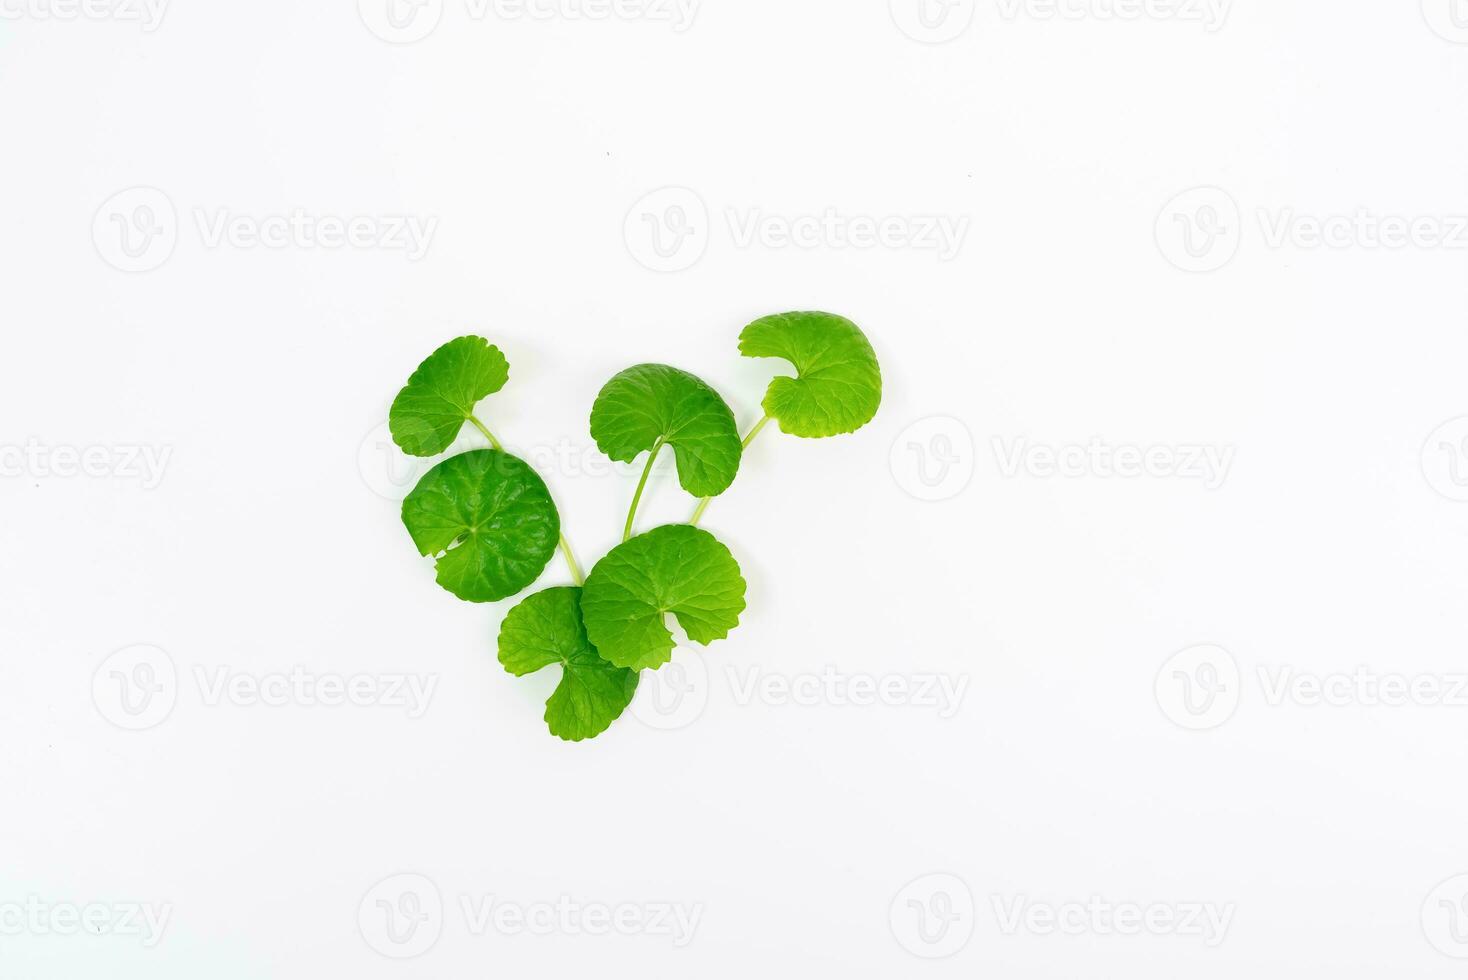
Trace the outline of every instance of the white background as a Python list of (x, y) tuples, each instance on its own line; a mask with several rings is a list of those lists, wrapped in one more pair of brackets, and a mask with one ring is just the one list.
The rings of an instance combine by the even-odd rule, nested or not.
[[(1467, 704), (1379, 704), (1358, 684), (1326, 704), (1269, 691), (1276, 677), (1395, 673), (1452, 687), (1468, 640), (1468, 511), (1463, 486), (1467, 416), (1464, 245), (1450, 230), (1468, 210), (1468, 47), (1447, 0), (1334, 4), (1238, 0), (1219, 24), (1092, 3), (1063, 18), (993, 0), (930, 10), (931, 33), (902, 0), (706, 0), (686, 29), (648, 17), (474, 15), (466, 0), (419, 10), (426, 37), (390, 44), (374, 4), (175, 1), (152, 30), (105, 5), (73, 20), (41, 0), (4, 0), (0, 34), (0, 508), (0, 977), (800, 977), (1458, 977), (1468, 935), (1450, 931), (1468, 862), (1464, 833)], [(493, 639), (508, 603), (474, 607), (439, 590), (399, 522), (380, 423), (411, 368), (444, 339), (478, 331), (508, 353), (512, 382), (483, 412), (512, 448), (567, 453), (547, 470), (573, 544), (588, 565), (616, 542), (636, 472), (597, 467), (586, 418), (597, 387), (623, 366), (656, 359), (698, 372), (723, 392), (746, 427), (777, 364), (738, 358), (737, 331), (757, 315), (813, 307), (853, 317), (876, 345), (886, 382), (881, 414), (857, 435), (813, 442), (766, 432), (705, 524), (733, 547), (749, 581), (749, 611), (730, 639), (679, 656), (696, 708), (670, 719), (643, 703), (599, 740), (572, 746), (548, 736), (539, 717), (556, 671), (517, 681), (496, 664)], [(410, 215), (437, 221), (428, 251), (210, 242), (199, 222), (261, 220), (298, 210), (317, 219)], [(652, 930), (630, 935), (473, 929), (461, 902), (528, 908), (564, 897), (581, 905), (700, 908), (691, 943)], [(209, 700), (199, 676), (261, 678), (298, 668), (314, 676), (435, 679), (428, 708)], [(966, 220), (957, 256), (897, 240), (860, 249), (822, 230), (811, 247), (736, 239), (728, 215), (788, 221), (832, 210), (845, 219)], [(1133, 478), (1005, 463), (1014, 446), (1083, 447), (1231, 452), (1220, 487), (1166, 466)], [(1006, 920), (1015, 903), (1051, 908), (1090, 901), (1231, 910), (1222, 939), (1164, 927), (1123, 936), (1089, 913), (1066, 933)], [(964, 684), (957, 708), (740, 695), (747, 678), (822, 676)], [(139, 731), (119, 726), (109, 656), (140, 644), (167, 654), (176, 683), (171, 712)], [(168, 907), (164, 935), (65, 935), (4, 910), (93, 904)], [(402, 960), (376, 919), (404, 879), (444, 905)], [(128, 273), (115, 218), (144, 220), (133, 187), (154, 188), (156, 241)], [(1352, 217), (1335, 248), (1272, 235), (1280, 220)], [(1421, 220), (1416, 244), (1376, 248), (1356, 214)], [(662, 464), (643, 523), (685, 519), (690, 506)], [(646, 237), (657, 224), (694, 233), (663, 273)], [(1173, 686), (1223, 683), (1221, 713), (1194, 715)], [(131, 446), (169, 454), (159, 481), (119, 464)], [(67, 452), (91, 447), (117, 462), (68, 476)], [(947, 911), (947, 931), (918, 933), (918, 914)]]

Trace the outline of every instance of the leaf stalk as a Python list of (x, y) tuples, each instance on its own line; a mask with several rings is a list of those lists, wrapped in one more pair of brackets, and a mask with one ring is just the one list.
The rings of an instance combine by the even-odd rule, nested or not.
[[(561, 533), (559, 537), (558, 545), (568, 567), (574, 584), (579, 587), (584, 584), (584, 575), (578, 562), (565, 535)], [(486, 438), (494, 449), (504, 451), (503, 445), (474, 413), (469, 413), (467, 418)]]
[(635, 516), (652, 468), (661, 449), (665, 443), (663, 438), (659, 437), (650, 452), (649, 457), (633, 497), (624, 529), (623, 542), (628, 541), (631, 537)]
[[(762, 430), (771, 420), (770, 415), (765, 415), (759, 420), (742, 440), (742, 449), (747, 450), (749, 446)], [(691, 526), (697, 526), (712, 500), (712, 497), (705, 497), (698, 504), (689, 522)]]

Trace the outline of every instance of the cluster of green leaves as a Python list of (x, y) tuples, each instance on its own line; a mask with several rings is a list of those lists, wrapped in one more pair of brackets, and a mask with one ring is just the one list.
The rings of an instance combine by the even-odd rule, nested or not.
[[(792, 312), (759, 319), (740, 333), (739, 351), (746, 356), (781, 358), (795, 367), (795, 376), (774, 377), (763, 400), (764, 417), (741, 440), (732, 410), (715, 390), (695, 375), (667, 365), (642, 363), (617, 374), (602, 389), (591, 408), (590, 431), (599, 449), (613, 460), (629, 463), (648, 456), (628, 513), (622, 540), (582, 578), (549, 489), (529, 463), (509, 453), (474, 411), (481, 400), (505, 387), (509, 363), (499, 349), (477, 335), (457, 338), (440, 347), (420, 365), (393, 402), (388, 423), (395, 443), (411, 456), (430, 457), (446, 452), (466, 423), (481, 431), (491, 447), (455, 455), (430, 469), (403, 502), (402, 519), (421, 556), (434, 558), (438, 584), (466, 602), (494, 602), (519, 594), (538, 580), (560, 546), (574, 585), (544, 589), (521, 600), (504, 618), (498, 638), (498, 660), (515, 677), (559, 664), (562, 678), (546, 704), (545, 720), (552, 734), (571, 742), (596, 737), (620, 717), (635, 695), (640, 672), (669, 663), (676, 642), (666, 622), (670, 613), (692, 641), (704, 645), (729, 636), (745, 608), (746, 583), (729, 548), (697, 525), (710, 501), (731, 487), (748, 444), (773, 419), (783, 432), (809, 439), (854, 432), (874, 417), (881, 399), (881, 376), (875, 352), (852, 321), (826, 312)], [(674, 453), (679, 484), (700, 502), (688, 524), (667, 525), (633, 536), (637, 509), (654, 462), (665, 446)]]

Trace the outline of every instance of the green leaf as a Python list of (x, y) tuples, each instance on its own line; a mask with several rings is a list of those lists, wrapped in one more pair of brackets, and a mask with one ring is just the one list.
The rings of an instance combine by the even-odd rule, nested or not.
[(697, 497), (717, 496), (727, 489), (737, 475), (742, 449), (733, 413), (717, 392), (693, 374), (665, 365), (643, 363), (617, 374), (604, 386), (593, 404), (590, 421), (591, 433), (601, 451), (614, 460), (631, 463), (642, 453), (666, 443), (674, 448), (680, 485)]
[(498, 640), (498, 658), (507, 671), (516, 676), (525, 676), (557, 663), (563, 668), (560, 682), (546, 703), (545, 719), (552, 734), (568, 741), (579, 741), (600, 735), (617, 719), (632, 700), (638, 684), (638, 672), (612, 665), (600, 657), (587, 638), (580, 608), (581, 588), (559, 587), (532, 594), (513, 608), (502, 623)]
[(666, 525), (639, 535), (613, 549), (595, 566), (586, 581), (581, 603), (588, 638), (604, 658), (614, 664), (634, 669), (656, 668), (670, 661), (675, 644), (664, 617), (672, 612), (690, 639), (703, 645), (724, 637), (736, 626), (745, 607), (745, 582), (730, 551), (709, 532), (686, 525)]
[(500, 350), (481, 337), (465, 336), (448, 342), (428, 357), (411, 376), (392, 404), (389, 415), (389, 427), (394, 440), (406, 453), (416, 456), (433, 456), (445, 451), (454, 440), (480, 400), (502, 388), (508, 380), (508, 362)]
[(875, 352), (866, 337), (856, 325), (843, 317), (823, 312), (792, 312), (762, 318), (747, 326), (740, 336), (739, 352), (748, 357), (781, 357), (795, 366), (798, 377), (777, 377), (771, 382), (762, 404), (767, 415), (778, 420), (783, 432), (803, 437), (824, 437), (853, 432), (872, 420), (881, 401), (881, 375)]
[(502, 451), (485, 448), (451, 457), (428, 471), (402, 503), (402, 519), (422, 556), (437, 556), (437, 579), (440, 585), (463, 600), (478, 602), (496, 601), (524, 590), (540, 575), (557, 547), (560, 525), (558, 513), (543, 480), (527, 463)]

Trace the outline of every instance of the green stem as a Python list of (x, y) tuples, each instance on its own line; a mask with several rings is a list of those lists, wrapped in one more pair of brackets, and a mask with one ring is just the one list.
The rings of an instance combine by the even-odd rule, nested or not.
[[(559, 537), (559, 547), (568, 566), (574, 585), (581, 586), (584, 582), (584, 575), (563, 532)], [(474, 414), (470, 413), (468, 419), (487, 439), (494, 449), (503, 451), (503, 446), (493, 434)]]
[(629, 540), (632, 535), (633, 524), (638, 507), (652, 468), (660, 450), (665, 443), (660, 437), (653, 446), (633, 498), (624, 529), (623, 543)]
[(579, 586), (583, 585), (585, 580), (584, 575), (572, 552), (568, 541), (563, 533), (559, 536), (559, 546), (570, 571), (574, 585)]
[[(742, 449), (746, 450), (756, 437), (771, 420), (771, 416), (765, 415), (758, 421), (742, 441)], [(708, 496), (700, 501), (689, 522), (691, 526), (697, 526), (702, 518), (713, 498)]]
[(499, 441), (481, 421), (472, 413), (468, 415), (468, 419), (488, 440), (493, 448), (503, 451), (503, 446)]
[(690, 520), (690, 525), (696, 527), (699, 523), (704, 513), (711, 502), (713, 498), (703, 498), (697, 506)]
[(755, 425), (742, 441), (742, 448), (747, 449), (754, 439), (771, 420), (770, 416), (766, 415)]

